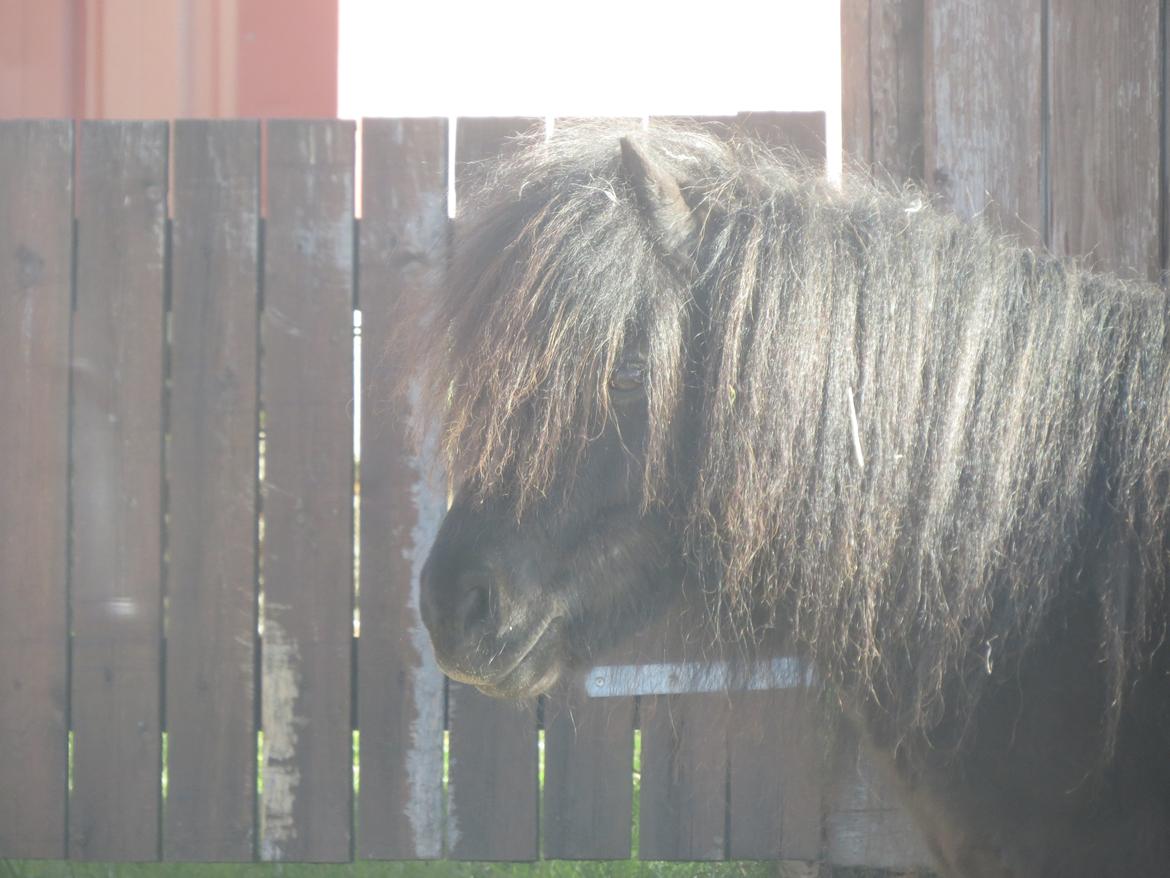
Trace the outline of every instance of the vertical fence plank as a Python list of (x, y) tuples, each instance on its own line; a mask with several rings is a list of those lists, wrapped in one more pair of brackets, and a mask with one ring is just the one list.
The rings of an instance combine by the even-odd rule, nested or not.
[[(734, 693), (730, 696), (728, 728), (728, 855), (735, 859), (815, 859), (820, 853), (821, 787), (824, 781), (821, 756), (822, 744), (816, 732), (814, 704), (800, 691), (783, 690), (760, 693)], [(818, 168), (824, 168), (826, 157), (824, 113), (757, 113), (740, 115), (736, 126), (774, 147), (797, 149)]]
[(749, 112), (737, 114), (735, 124), (740, 131), (757, 138), (774, 147), (791, 150), (809, 160), (815, 168), (824, 168), (826, 161), (826, 122), (825, 113), (820, 111), (802, 112)]
[(841, 0), (840, 12), (842, 79), (842, 147), (846, 169), (853, 163), (867, 168), (872, 162), (872, 104), (870, 90), (870, 28), (871, 0)]
[(264, 734), (261, 855), (267, 860), (342, 861), (350, 858), (352, 811), (351, 670), (353, 547), (352, 357), (354, 128), (352, 122), (269, 122), (268, 151), (268, 217), (265, 250), (261, 383), (266, 453), (262, 497), (264, 516), (263, 556), (262, 725)]
[(162, 377), (167, 138), (167, 123), (86, 123), (81, 127), (78, 205), (77, 301), (74, 327), (72, 484), (73, 514), (72, 598), (73, 630), (71, 705), (74, 735), (74, 786), (70, 814), (70, 850), (75, 859), (153, 860), (159, 853), (160, 757), (160, 688)]
[(917, 869), (932, 862), (926, 843), (907, 811), (903, 809), (889, 779), (881, 774), (854, 732), (844, 728), (836, 741), (832, 786), (828, 796), (833, 804), (826, 817), (826, 859), (835, 866), (898, 870), (903, 871)]
[(178, 121), (175, 128), (170, 435), (167, 462), (169, 525), (166, 708), (168, 779), (164, 832), (164, 857), (173, 860), (249, 860), (253, 858), (256, 775), (254, 700), (256, 613), (255, 577), (259, 186), (259, 128), (256, 123)]
[(446, 487), (432, 460), (420, 459), (406, 432), (410, 417), (394, 390), (399, 377), (388, 362), (395, 299), (408, 292), (418, 295), (432, 275), (440, 275), (447, 256), (447, 120), (421, 120), (366, 120), (363, 124), (363, 182), (360, 278), (363, 391), (360, 480), (361, 488), (359, 677), (358, 682), (361, 774), (358, 849), (362, 858), (395, 859), (442, 857), (442, 800), (444, 683), (419, 614), (419, 573), (446, 506)]
[(932, 192), (942, 197), (946, 205), (964, 217), (987, 214), (1001, 227), (1018, 233), (1028, 243), (1044, 242), (1044, 213), (1042, 81), (1042, 1), (990, 0), (977, 4), (935, 2), (931, 5), (926, 37), (927, 61), (926, 177)]
[[(721, 860), (727, 853), (727, 801), (729, 695), (721, 694), (642, 696), (639, 707), (642, 751), (639, 808), (639, 857), (644, 860)], [(661, 662), (687, 662), (700, 664), (720, 658), (697, 646), (710, 640), (708, 634), (695, 635), (705, 620), (705, 607), (690, 607), (639, 637), (632, 663)], [(706, 125), (715, 135), (731, 134), (739, 127), (739, 116), (707, 116), (703, 117), (668, 117), (664, 120)], [(651, 117), (652, 126), (664, 117)]]
[(1087, 264), (1131, 276), (1154, 279), (1160, 274), (1159, 213), (1161, 38), (1158, 0), (1140, 0), (1119, 4), (1086, 4), (1062, 0), (1052, 0), (1050, 11), (1050, 84), (1051, 246), (1058, 254), (1083, 255)]
[(639, 857), (644, 860), (721, 860), (726, 856), (727, 778), (727, 727), (730, 703), (726, 693), (709, 694), (665, 695), (642, 699), (640, 713), (642, 736)]
[[(447, 839), (450, 855), (458, 859), (489, 860), (532, 860), (538, 856), (537, 775), (537, 728), (532, 708), (492, 699), (466, 685), (450, 682), (448, 700), (448, 720), (450, 735)], [(456, 176), (457, 198), (472, 165), (504, 155), (511, 147), (510, 137), (539, 124), (539, 120), (523, 118), (459, 119), (456, 132)]]
[(842, 0), (841, 13), (842, 24), (843, 146), (846, 154), (895, 180), (922, 180), (924, 167), (923, 142), (924, 84), (924, 0)]
[[(726, 859), (728, 844), (728, 746), (732, 699), (727, 691), (701, 694), (643, 694), (639, 700), (639, 723), (641, 731), (641, 777), (639, 803), (639, 858), (643, 860), (710, 861)], [(692, 595), (666, 619), (641, 634), (626, 652), (631, 664), (678, 663), (700, 668), (725, 658), (721, 648), (713, 643), (713, 632), (706, 627), (709, 612), (701, 595)]]
[[(547, 697), (544, 709), (544, 783), (542, 809), (543, 856), (550, 859), (628, 859), (631, 852), (633, 785), (632, 765), (635, 700), (633, 696), (589, 700), (577, 686), (574, 691)], [(613, 123), (638, 127), (638, 118), (612, 118)], [(555, 120), (558, 126), (575, 121), (568, 118)]]
[(923, 141), (924, 87), (924, 0), (873, 0), (869, 20), (870, 26), (871, 156), (871, 161), (896, 180), (922, 179), (924, 168)]
[(0, 552), (0, 761), (0, 857), (62, 857), (65, 853), (67, 694), (66, 522), (68, 445), (68, 376), (72, 226), (72, 136), (69, 122), (0, 122), (0, 376)]
[(543, 813), (544, 823), (544, 856), (551, 859), (625, 859), (630, 856), (632, 819), (632, 754), (635, 702), (633, 696), (592, 701), (579, 697), (551, 699), (545, 705), (545, 771)]
[(827, 779), (825, 734), (814, 696), (802, 689), (733, 694), (728, 736), (729, 764), (729, 854), (732, 859), (814, 860), (822, 856), (822, 789)]
[[(781, 727), (805, 728), (795, 700), (777, 697), (726, 695), (661, 696), (643, 701), (642, 720), (643, 765), (640, 856), (644, 859), (721, 859), (725, 856), (755, 858), (814, 856), (819, 852), (819, 797), (808, 795), (820, 787), (820, 760), (792, 761), (778, 757)], [(825, 152), (824, 114), (747, 113), (732, 117), (701, 117), (689, 121), (710, 124), (716, 133), (745, 133), (776, 147), (791, 147), (823, 167)], [(663, 643), (667, 658), (678, 659), (680, 647), (666, 632)], [(793, 736), (787, 757), (801, 757)], [(745, 815), (738, 825), (734, 822), (736, 813)]]

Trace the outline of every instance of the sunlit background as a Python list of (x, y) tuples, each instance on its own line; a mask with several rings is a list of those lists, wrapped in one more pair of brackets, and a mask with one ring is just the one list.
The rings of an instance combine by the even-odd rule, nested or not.
[(394, 0), (0, 0), (0, 117), (58, 117), (120, 119), (506, 115), (563, 116), (729, 115), (746, 111), (824, 111), (830, 174), (839, 164), (840, 124), (839, 3), (820, 0), (718, 0), (699, 3), (626, 0), (528, 0), (401, 2)]
[(643, 116), (649, 114), (727, 115), (742, 111), (797, 110), (824, 111), (830, 170), (840, 163), (840, 63), (839, 4), (809, 0), (724, 0), (718, 3), (638, 2), (634, 0), (473, 2), (395, 3), (379, 0), (339, 0), (338, 112), (342, 117), (421, 115)]

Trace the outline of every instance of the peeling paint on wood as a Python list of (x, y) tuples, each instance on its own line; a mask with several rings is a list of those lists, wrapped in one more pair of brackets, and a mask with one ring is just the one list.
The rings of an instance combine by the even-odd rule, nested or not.
[(445, 119), (367, 120), (363, 123), (363, 207), (359, 301), (362, 311), (361, 601), (362, 631), (358, 683), (362, 727), (359, 856), (372, 859), (437, 858), (443, 855), (443, 802), (442, 798), (444, 678), (436, 666), (418, 608), (418, 583), (422, 565), (445, 505), (445, 484), (424, 450), (416, 450), (409, 439), (410, 401), (401, 399), (389, 349), (396, 332), (396, 300), (424, 294), (445, 266), (448, 219), (446, 213), (447, 124)]
[(261, 819), (261, 855), (264, 860), (282, 860), (287, 846), (298, 838), (294, 816), (301, 775), (296, 761), (299, 732), (306, 724), (306, 719), (298, 715), (298, 703), (301, 686), (300, 668), (301, 656), (297, 643), (270, 616), (266, 621), (263, 645), (262, 672), (264, 691), (262, 703), (263, 753), (263, 789)]
[[(416, 518), (409, 543), (402, 550), (411, 567), (409, 636), (418, 659), (412, 696), (415, 715), (411, 722), (411, 747), (404, 757), (410, 786), (410, 798), (402, 807), (412, 827), (418, 855), (422, 857), (441, 857), (442, 803), (432, 794), (435, 778), (442, 775), (442, 751), (434, 746), (433, 736), (436, 729), (442, 727), (442, 706), (443, 676), (435, 664), (428, 634), (421, 620), (419, 597), (421, 571), (446, 509), (446, 486), (435, 462), (437, 458), (437, 437), (431, 433), (410, 462), (418, 479), (411, 487), (411, 498)], [(417, 407), (417, 389), (412, 389), (412, 404)]]

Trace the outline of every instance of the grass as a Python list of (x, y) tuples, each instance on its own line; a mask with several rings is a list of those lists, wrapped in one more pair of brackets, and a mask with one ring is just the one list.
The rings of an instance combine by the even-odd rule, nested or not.
[(696, 875), (717, 878), (763, 878), (778, 875), (775, 863), (694, 863), (588, 862), (546, 861), (533, 864), (496, 864), (441, 861), (425, 863), (374, 862), (334, 865), (286, 864), (119, 864), (0, 860), (0, 878), (603, 878), (608, 875), (617, 878), (691, 878)]
[[(776, 863), (721, 862), (717, 863), (671, 863), (638, 861), (641, 740), (639, 731), (635, 730), (631, 770), (633, 774), (632, 859), (623, 861), (541, 861), (534, 863), (479, 863), (446, 861), (424, 862), (364, 862), (345, 864), (238, 863), (234, 864), (146, 863), (141, 864), (0, 860), (0, 878), (173, 878), (356, 878), (515, 878), (636, 878), (643, 875), (653, 878), (691, 878), (698, 875), (714, 878), (761, 878), (778, 875)], [(359, 755), (359, 732), (353, 732), (354, 783), (355, 804), (360, 786)], [(167, 742), (165, 733), (162, 740), (163, 754), (162, 792), (164, 800), (167, 792), (166, 754)], [(448, 783), (449, 756), (448, 737), (444, 734), (443, 785)], [(539, 738), (539, 785), (544, 786), (543, 732)], [(262, 734), (258, 736), (258, 786), (262, 789)]]

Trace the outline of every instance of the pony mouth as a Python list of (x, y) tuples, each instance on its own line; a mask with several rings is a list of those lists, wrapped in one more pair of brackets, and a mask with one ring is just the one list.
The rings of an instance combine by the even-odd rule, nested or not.
[(451, 679), (474, 686), (487, 695), (500, 698), (516, 698), (536, 696), (548, 691), (559, 679), (564, 666), (561, 653), (561, 633), (563, 629), (563, 618), (557, 614), (544, 620), (523, 645), (515, 651), (507, 664), (501, 671), (487, 666), (480, 673), (469, 673), (465, 670), (446, 667), (443, 661), (439, 660), (440, 667)]

